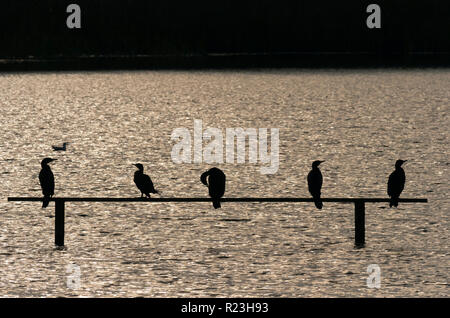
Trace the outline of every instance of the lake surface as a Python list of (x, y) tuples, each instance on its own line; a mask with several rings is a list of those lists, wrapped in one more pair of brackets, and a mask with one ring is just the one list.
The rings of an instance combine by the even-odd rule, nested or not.
[[(0, 297), (86, 296), (103, 297), (350, 297), (354, 296), (449, 297), (449, 142), (450, 70), (422, 70), (341, 70), (179, 71), (36, 73), (0, 74), (1, 135), (0, 144), (1, 180), (0, 199)], [(407, 181), (402, 197), (427, 197), (430, 203), (400, 203), (399, 209), (389, 209), (387, 203), (366, 203), (366, 248), (354, 249), (353, 204), (325, 203), (321, 212), (311, 203), (223, 203), (222, 209), (214, 210), (210, 203), (66, 203), (66, 250), (54, 248), (54, 203), (42, 210), (39, 202), (6, 202), (8, 196), (41, 196), (38, 178), (41, 159), (48, 156), (57, 158), (52, 167), (56, 180), (56, 196), (111, 197), (135, 197), (140, 195), (132, 180), (136, 162), (142, 163), (163, 197), (207, 197), (207, 188), (200, 183), (200, 174), (212, 166), (218, 166), (227, 174), (227, 197), (309, 197), (305, 178), (314, 159), (327, 160), (320, 166), (324, 177), (323, 197), (386, 197), (386, 183), (397, 159), (407, 159), (405, 166)], [(174, 164), (171, 158), (173, 129), (183, 127), (193, 130), (194, 119), (202, 120), (204, 127), (229, 128), (279, 128), (280, 167), (275, 175), (260, 174), (260, 164)], [(367, 288), (367, 266), (377, 264), (381, 270), (381, 289)], [(68, 288), (68, 264), (76, 264), (80, 270), (79, 289)], [(71, 142), (65, 153), (54, 153), (50, 145)]]

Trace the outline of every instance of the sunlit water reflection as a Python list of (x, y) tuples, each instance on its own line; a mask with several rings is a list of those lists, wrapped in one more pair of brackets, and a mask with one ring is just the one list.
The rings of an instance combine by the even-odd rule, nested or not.
[[(448, 70), (399, 70), (347, 71), (265, 70), (261, 71), (191, 72), (113, 72), (6, 74), (0, 75), (1, 134), (0, 245), (0, 296), (88, 296), (203, 297), (420, 296), (449, 296), (448, 192), (449, 176), (448, 145), (450, 74)], [(54, 202), (43, 211), (38, 203), (5, 202), (8, 196), (40, 196), (38, 177), (42, 157), (53, 156), (59, 159), (52, 166), (56, 179), (56, 196), (86, 196), (133, 197), (139, 195), (132, 181), (135, 161), (143, 163), (163, 197), (189, 196), (204, 197), (208, 191), (199, 181), (200, 174), (213, 165), (203, 164), (173, 164), (171, 157), (171, 132), (178, 127), (193, 129), (193, 119), (201, 119), (205, 127), (280, 128), (280, 168), (275, 175), (261, 175), (258, 164), (218, 164), (227, 174), (227, 197), (308, 196), (306, 177), (312, 160), (323, 159), (324, 197), (386, 197), (386, 179), (398, 158), (410, 160), (405, 166), (407, 181), (403, 197), (428, 197), (429, 204), (403, 204), (396, 210), (383, 203), (366, 204), (366, 249), (355, 249), (353, 245), (353, 205), (327, 202), (321, 212), (308, 203), (223, 203), (221, 210), (213, 210), (210, 203), (123, 203), (66, 203), (66, 251), (54, 249)], [(81, 281), (78, 291), (67, 288), (66, 266), (72, 263), (81, 267)], [(381, 267), (381, 286), (379, 290), (366, 288), (367, 268), (372, 263)], [(53, 153), (50, 145), (71, 142), (66, 153)]]

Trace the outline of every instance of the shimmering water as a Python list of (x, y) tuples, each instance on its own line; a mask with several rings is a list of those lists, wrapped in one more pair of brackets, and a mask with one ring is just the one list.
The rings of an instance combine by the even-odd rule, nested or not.
[[(0, 244), (0, 296), (87, 296), (204, 297), (419, 296), (449, 296), (449, 167), (448, 148), (450, 85), (450, 70), (362, 70), (348, 71), (265, 70), (261, 71), (193, 72), (121, 72), (0, 74), (1, 135)], [(193, 119), (202, 119), (204, 125), (223, 129), (235, 127), (280, 128), (280, 168), (276, 175), (261, 175), (256, 164), (218, 164), (227, 174), (227, 197), (264, 196), (307, 196), (306, 176), (314, 159), (327, 160), (321, 167), (324, 178), (323, 197), (385, 197), (387, 178), (397, 158), (410, 160), (405, 166), (407, 181), (403, 197), (428, 197), (429, 204), (403, 204), (395, 211), (383, 203), (366, 204), (366, 249), (355, 249), (353, 245), (353, 205), (327, 202), (321, 212), (308, 203), (223, 203), (223, 209), (214, 210), (209, 203), (144, 204), (140, 203), (66, 203), (66, 251), (54, 249), (54, 202), (43, 211), (38, 203), (6, 202), (7, 196), (41, 196), (37, 177), (42, 157), (52, 156), (58, 159), (52, 166), (56, 179), (56, 196), (139, 196), (131, 178), (136, 168), (130, 164), (141, 161), (164, 197), (188, 196), (205, 197), (208, 191), (199, 181), (200, 174), (212, 165), (205, 164), (173, 164), (171, 158), (171, 132), (178, 127), (193, 129)], [(370, 289), (366, 286), (367, 268), (372, 263), (381, 267), (381, 289)], [(74, 263), (81, 267), (80, 289), (67, 288), (66, 265)], [(50, 145), (70, 141), (67, 153), (53, 153)]]

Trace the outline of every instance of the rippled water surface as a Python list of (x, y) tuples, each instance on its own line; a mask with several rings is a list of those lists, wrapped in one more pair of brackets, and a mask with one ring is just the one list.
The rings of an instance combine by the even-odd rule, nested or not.
[[(195, 72), (113, 72), (0, 74), (1, 136), (0, 151), (0, 296), (14, 297), (75, 296), (215, 297), (410, 296), (449, 296), (449, 163), (448, 152), (450, 85), (450, 70), (360, 70), (348, 71), (265, 70), (259, 71)], [(327, 160), (321, 167), (324, 178), (323, 197), (386, 197), (386, 179), (398, 158), (409, 160), (405, 167), (407, 181), (403, 197), (428, 197), (429, 204), (400, 204), (399, 209), (389, 209), (386, 203), (366, 204), (366, 249), (354, 249), (353, 208), (352, 204), (326, 203), (321, 212), (310, 203), (223, 203), (221, 210), (214, 210), (209, 203), (66, 203), (66, 250), (54, 249), (54, 202), (44, 211), (38, 202), (6, 202), (7, 196), (41, 196), (38, 175), (42, 157), (52, 156), (58, 159), (52, 166), (56, 181), (56, 196), (83, 196), (134, 197), (139, 195), (132, 181), (135, 161), (143, 163), (163, 197), (206, 197), (208, 191), (199, 181), (200, 174), (212, 165), (205, 164), (173, 164), (171, 133), (176, 127), (185, 127), (192, 131), (194, 119), (201, 119), (205, 128), (280, 128), (280, 167), (275, 175), (261, 175), (258, 164), (218, 164), (227, 174), (227, 197), (308, 196), (306, 177), (313, 159)], [(366, 285), (369, 264), (379, 264), (381, 271), (381, 289), (369, 289)], [(77, 264), (81, 271), (80, 289), (67, 288), (67, 264)], [(66, 153), (53, 153), (50, 145), (71, 142)]]

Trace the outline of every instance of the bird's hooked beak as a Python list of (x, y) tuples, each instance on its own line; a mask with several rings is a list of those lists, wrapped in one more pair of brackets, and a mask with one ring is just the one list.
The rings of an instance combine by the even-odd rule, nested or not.
[(57, 159), (50, 159), (50, 162), (55, 161), (57, 161)]

